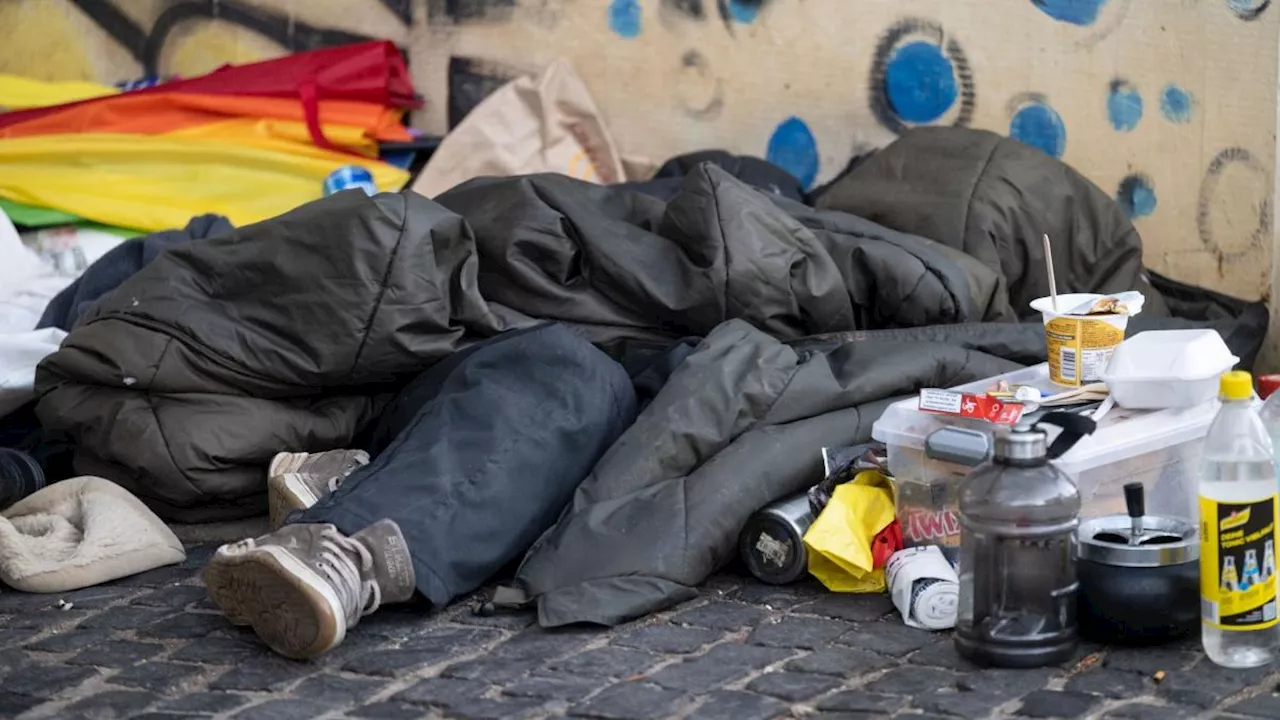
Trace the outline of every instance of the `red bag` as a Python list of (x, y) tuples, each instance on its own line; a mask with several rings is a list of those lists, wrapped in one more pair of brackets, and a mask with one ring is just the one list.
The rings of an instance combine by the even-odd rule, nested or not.
[[(402, 108), (419, 108), (422, 102), (416, 97), (409, 72), (403, 58), (394, 44), (384, 40), (319, 49), (250, 64), (224, 66), (204, 76), (165, 83), (125, 94), (130, 95), (159, 92), (184, 92), (204, 94), (228, 94), (299, 98), (304, 108), (306, 121), (313, 140), (318, 146), (339, 150), (323, 136), (319, 122), (318, 99), (355, 100)], [(114, 95), (59, 105), (0, 114), (0, 127), (40, 117), (75, 105), (110, 102), (126, 95)]]

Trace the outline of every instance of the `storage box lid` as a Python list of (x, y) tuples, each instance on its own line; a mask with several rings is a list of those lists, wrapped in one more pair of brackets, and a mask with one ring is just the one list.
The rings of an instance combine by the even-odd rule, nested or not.
[[(1055, 464), (1073, 478), (1086, 471), (1201, 438), (1206, 434), (1220, 404), (1213, 400), (1191, 408), (1146, 411), (1114, 408), (1104, 417), (1095, 433), (1082, 439)], [(991, 432), (994, 428), (987, 422), (918, 411), (918, 398), (911, 398), (890, 405), (873, 427), (872, 438), (887, 445), (923, 450), (927, 436), (944, 427), (966, 427)], [(1014, 385), (1031, 385), (1046, 391), (1061, 391), (1049, 381), (1046, 363), (952, 389), (973, 393), (985, 392), (1002, 379)], [(1051, 442), (1058, 430), (1046, 426)]]

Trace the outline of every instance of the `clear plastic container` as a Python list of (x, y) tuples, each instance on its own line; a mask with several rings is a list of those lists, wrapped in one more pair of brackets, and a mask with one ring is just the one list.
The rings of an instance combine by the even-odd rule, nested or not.
[[(1193, 522), (1198, 521), (1197, 486), (1203, 441), (1220, 405), (1216, 398), (1195, 407), (1147, 411), (1114, 408), (1101, 420), (1097, 432), (1082, 439), (1054, 464), (1077, 484), (1082, 501), (1081, 519), (1126, 513), (1123, 486), (1130, 481), (1144, 484), (1150, 513)], [(951, 550), (959, 547), (960, 527), (956, 504), (958, 483), (984, 459), (971, 456), (979, 437), (990, 437), (992, 426), (984, 421), (920, 412), (916, 397), (892, 404), (873, 427), (873, 438), (888, 447), (888, 468), (897, 483), (899, 518), (907, 546), (935, 544)], [(1047, 391), (1061, 391), (1049, 381), (1047, 365), (1043, 364), (955, 388), (965, 392), (982, 393), (1001, 380), (1017, 385), (1032, 385)], [(953, 432), (933, 434), (947, 428), (974, 431), (966, 439)]]

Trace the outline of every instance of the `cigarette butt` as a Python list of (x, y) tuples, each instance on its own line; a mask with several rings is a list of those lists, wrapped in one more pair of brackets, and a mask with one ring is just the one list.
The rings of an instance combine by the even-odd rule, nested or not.
[(1155, 683), (1158, 684), (1163, 681), (1166, 675), (1165, 671), (1162, 670), (1155, 672), (1152, 678)]

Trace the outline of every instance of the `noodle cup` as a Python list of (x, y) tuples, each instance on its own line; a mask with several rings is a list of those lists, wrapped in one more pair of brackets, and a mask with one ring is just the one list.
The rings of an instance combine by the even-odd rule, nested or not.
[[(1053, 383), (1068, 387), (1077, 387), (1101, 381), (1114, 350), (1124, 341), (1130, 314), (1080, 315), (1055, 311), (1052, 297), (1044, 297), (1031, 302), (1031, 308), (1042, 313), (1050, 378)], [(1105, 297), (1099, 294), (1076, 293), (1059, 295), (1056, 306), (1061, 310), (1073, 309)]]

